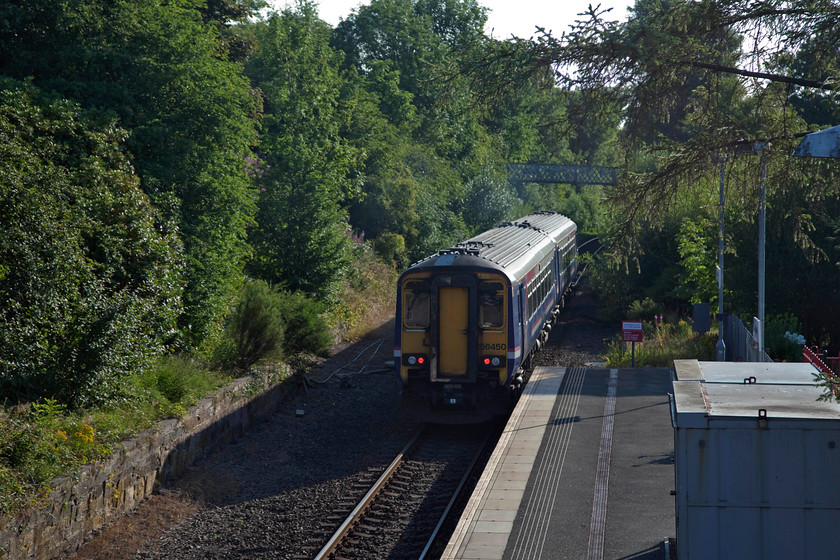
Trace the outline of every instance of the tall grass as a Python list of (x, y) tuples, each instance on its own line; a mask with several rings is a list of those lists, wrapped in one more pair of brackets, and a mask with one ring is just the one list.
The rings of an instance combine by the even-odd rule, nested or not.
[[(693, 331), (690, 323), (684, 320), (679, 320), (675, 323), (667, 323), (660, 319), (649, 322), (643, 322), (644, 330), (644, 341), (635, 343), (635, 367), (671, 367), (675, 359), (684, 359), (713, 360), (715, 356), (715, 345), (717, 341), (717, 333), (698, 334)], [(620, 334), (607, 343), (606, 358), (608, 367), (631, 367), (633, 355), (631, 343), (622, 342)]]
[(354, 251), (355, 259), (342, 285), (339, 303), (332, 307), (328, 315), (330, 328), (338, 341), (344, 340), (355, 341), (376, 330), (384, 323), (393, 316), (396, 300), (396, 286), (398, 273), (394, 266), (386, 263), (376, 255), (372, 247), (365, 241), (355, 238)]
[(48, 493), (50, 480), (59, 476), (72, 476), (82, 465), (108, 457), (117, 444), (163, 419), (179, 417), (201, 398), (223, 385), (230, 378), (225, 374), (183, 357), (170, 356), (161, 358), (145, 371), (134, 373), (125, 383), (127, 393), (123, 398), (107, 407), (71, 410), (52, 399), (0, 408), (0, 521), (6, 516), (38, 504)]

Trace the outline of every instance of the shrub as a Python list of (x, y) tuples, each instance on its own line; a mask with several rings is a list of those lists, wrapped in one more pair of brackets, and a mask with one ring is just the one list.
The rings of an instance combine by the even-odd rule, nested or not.
[(267, 283), (261, 280), (252, 280), (245, 283), (238, 303), (231, 313), (228, 324), (226, 341), (222, 342), (216, 352), (217, 363), (231, 366), (244, 371), (261, 361), (272, 359), (294, 359), (302, 355), (326, 355), (332, 342), (332, 337), (324, 317), (326, 305), (301, 293), (274, 289)]
[[(676, 323), (659, 322), (655, 324), (645, 324), (645, 339), (641, 342), (635, 344), (635, 367), (670, 367), (675, 359), (687, 359), (710, 360), (714, 359), (716, 336), (707, 334), (699, 335), (694, 333), (689, 322), (681, 320)], [(607, 362), (610, 367), (630, 367), (632, 360), (631, 352), (626, 343), (622, 342), (621, 337), (617, 335), (608, 345), (606, 354)]]
[(75, 408), (106, 403), (122, 395), (124, 378), (164, 347), (173, 336), (181, 304), (183, 263), (177, 238), (141, 190), (139, 182), (121, 148), (127, 133), (113, 126), (96, 124), (94, 117), (65, 100), (54, 99), (29, 84), (0, 78), (0, 242), (0, 375), (0, 394), (14, 402), (37, 401), (47, 395)]
[(651, 298), (646, 298), (642, 300), (634, 300), (628, 308), (626, 316), (631, 320), (642, 320), (649, 319), (658, 314), (662, 315), (662, 306), (653, 301)]
[(326, 305), (299, 292), (280, 292), (276, 294), (277, 306), (285, 332), (284, 351), (287, 356), (303, 354), (326, 356), (333, 340), (323, 315), (326, 310)]
[(407, 262), (406, 251), (406, 245), (404, 237), (396, 233), (386, 232), (381, 234), (376, 238), (374, 246), (376, 253), (383, 261), (399, 268), (403, 268)]
[(802, 332), (802, 325), (799, 319), (790, 313), (776, 315), (766, 318), (764, 330), (764, 337), (765, 351), (775, 360), (782, 360), (791, 362), (802, 361), (802, 347), (804, 343), (804, 339), (800, 343), (798, 333)]
[(150, 368), (155, 382), (155, 386), (168, 401), (184, 405), (191, 405), (200, 396), (211, 392), (219, 386), (223, 380), (221, 374), (210, 371), (201, 365), (188, 358), (176, 355), (161, 358)]
[(240, 299), (229, 320), (229, 336), (235, 348), (235, 367), (246, 370), (259, 361), (269, 358), (280, 358), (283, 349), (285, 326), (282, 316), (281, 303), (278, 295), (265, 281), (256, 280), (245, 282)]

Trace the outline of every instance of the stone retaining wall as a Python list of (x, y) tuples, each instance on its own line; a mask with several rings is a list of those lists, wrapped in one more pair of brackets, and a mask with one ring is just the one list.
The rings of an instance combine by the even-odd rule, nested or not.
[(252, 378), (242, 378), (232, 382), (211, 398), (203, 399), (180, 420), (166, 420), (143, 432), (133, 439), (122, 443), (108, 460), (83, 467), (76, 477), (55, 479), (54, 490), (40, 509), (0, 526), (0, 559), (5, 560), (49, 560), (66, 556), (79, 548), (88, 535), (109, 525), (116, 517), (132, 510), (161, 483), (165, 484), (178, 476), (199, 458), (214, 448), (244, 434), (251, 425), (273, 413), (288, 390), (288, 384), (280, 382), (253, 397)]

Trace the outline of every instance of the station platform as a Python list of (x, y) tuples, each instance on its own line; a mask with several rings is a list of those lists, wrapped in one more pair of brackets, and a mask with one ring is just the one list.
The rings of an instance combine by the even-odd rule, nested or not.
[(506, 560), (570, 559), (656, 560), (668, 558), (670, 544), (675, 535), (674, 464), (674, 439), (668, 395), (672, 390), (672, 370), (667, 368), (619, 369), (537, 367), (517, 404), (441, 558), (447, 560), (463, 559)]

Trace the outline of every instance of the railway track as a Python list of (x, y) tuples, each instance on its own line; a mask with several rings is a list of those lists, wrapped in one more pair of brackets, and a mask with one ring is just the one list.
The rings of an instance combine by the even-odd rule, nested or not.
[(436, 426), (428, 425), (422, 428), (356, 503), (340, 525), (316, 554), (300, 556), (320, 560), (344, 560), (390, 558), (432, 559), (440, 554), (437, 538), (448, 538), (446, 521), (451, 513), (459, 511), (458, 498), (473, 486), (474, 471), (486, 461), (487, 451), (498, 437), (499, 427), (490, 425), (478, 426)]

